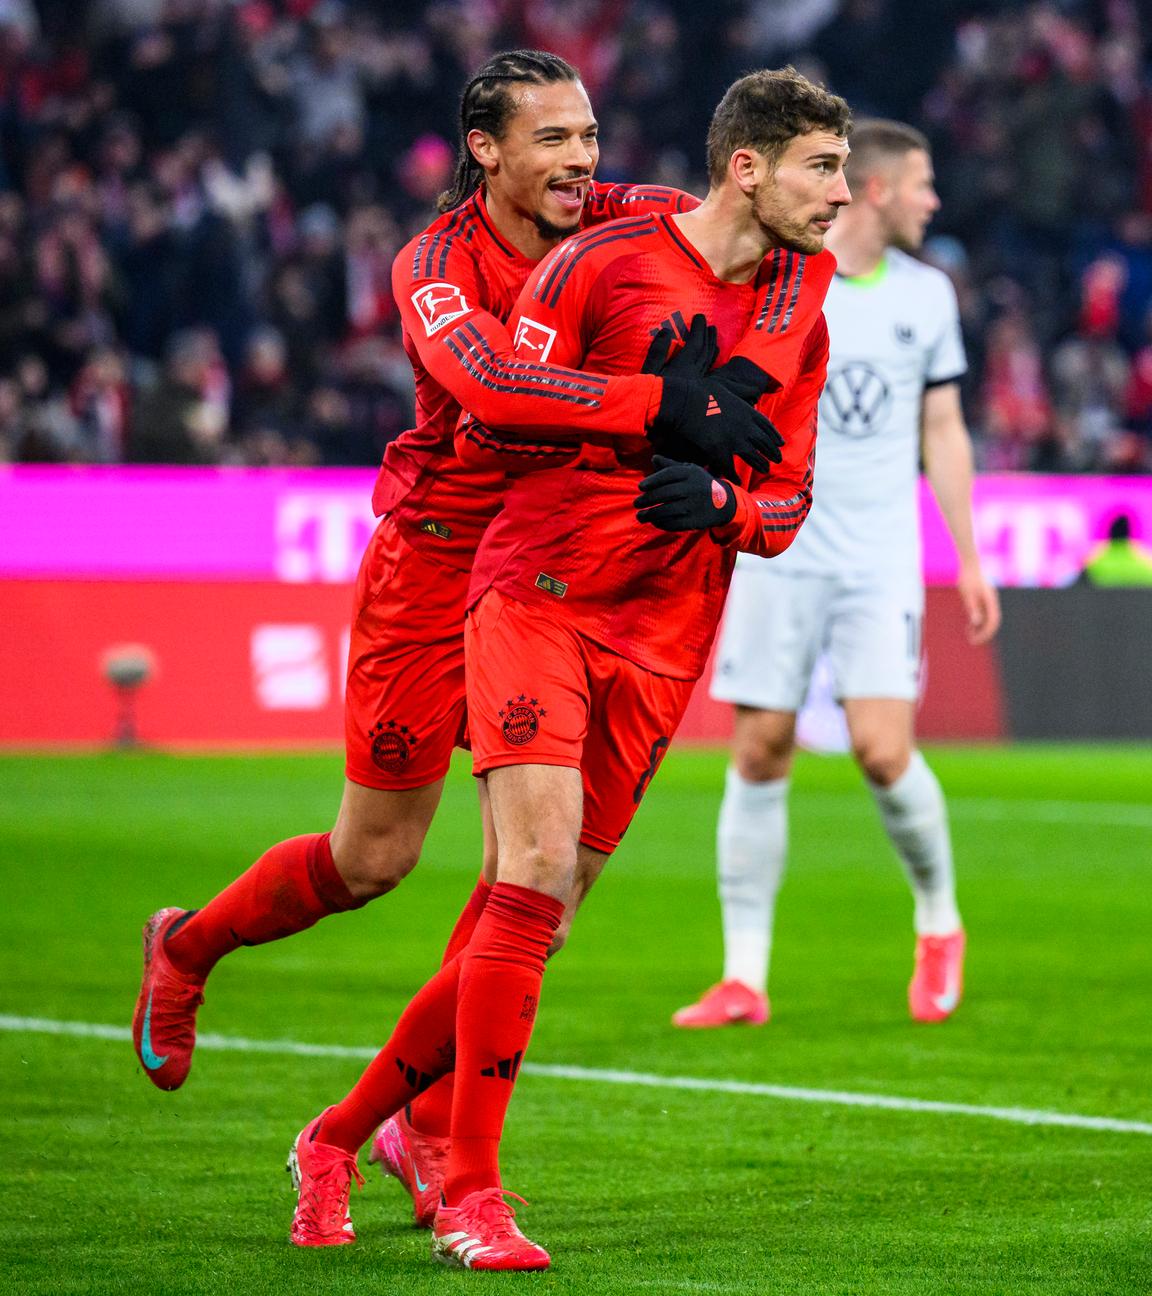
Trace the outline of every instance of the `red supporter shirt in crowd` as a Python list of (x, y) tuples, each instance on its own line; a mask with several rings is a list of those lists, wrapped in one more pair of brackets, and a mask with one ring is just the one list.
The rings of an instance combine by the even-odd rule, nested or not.
[[(543, 431), (560, 424), (579, 432), (641, 432), (660, 401), (661, 384), (654, 376), (624, 382), (608, 377), (592, 378), (544, 364), (525, 345), (518, 356), (504, 324), (535, 265), (500, 236), (488, 215), (482, 188), (458, 207), (440, 216), (400, 251), (393, 264), (392, 287), (402, 316), (404, 345), (415, 373), (416, 425), (387, 447), (372, 499), (377, 516), (391, 515), (408, 541), (427, 548), (448, 565), (467, 571), (484, 529), (501, 505), (504, 472), (463, 467), (454, 456), (453, 435), (463, 407), (494, 427)], [(638, 211), (682, 212), (697, 207), (699, 200), (675, 189), (593, 183), (584, 211), (583, 225), (592, 226)]]
[[(770, 372), (781, 386), (759, 404), (785, 438), (782, 462), (765, 478), (740, 465), (736, 513), (729, 525), (711, 530), (669, 533), (638, 521), (632, 505), (641, 479), (652, 471), (652, 448), (646, 440), (590, 438), (560, 466), (536, 468), (509, 478), (502, 510), (484, 536), (474, 564), (470, 604), (490, 587), (561, 617), (584, 635), (657, 673), (692, 680), (702, 672), (718, 623), (737, 550), (773, 557), (789, 545), (810, 509), (818, 397), (823, 387), (829, 345), (821, 308), (836, 264), (831, 254), (770, 253), (751, 283), (721, 282), (668, 216), (622, 220), (572, 239), (544, 260), (524, 288), (510, 324), (522, 350), (543, 345), (550, 362), (612, 375), (639, 371), (655, 331), (670, 321), (675, 328), (701, 311), (718, 330), (721, 362), (737, 348)], [(469, 459), (484, 451), (484, 430), (465, 422), (457, 440)]]

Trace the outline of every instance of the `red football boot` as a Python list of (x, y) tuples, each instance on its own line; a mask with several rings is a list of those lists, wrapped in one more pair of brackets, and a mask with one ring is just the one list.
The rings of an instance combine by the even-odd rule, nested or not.
[(364, 1181), (358, 1169), (355, 1156), (343, 1149), (316, 1141), (316, 1134), (323, 1112), (300, 1131), (289, 1154), (286, 1168), (299, 1195), (290, 1232), (291, 1242), (298, 1246), (329, 1246), (350, 1244), (356, 1240), (348, 1205), (352, 1178), (362, 1187)]
[(409, 1121), (404, 1110), (380, 1125), (372, 1141), (368, 1162), (379, 1164), (383, 1173), (397, 1178), (412, 1198), (414, 1225), (419, 1228), (432, 1227), (439, 1204), (451, 1142), (450, 1138), (427, 1135), (416, 1130)]
[(684, 1028), (712, 1028), (738, 1024), (763, 1025), (769, 1020), (770, 1008), (767, 996), (738, 980), (728, 980), (713, 986), (695, 1003), (680, 1009), (672, 1017), (673, 1025)]
[(505, 1198), (510, 1196), (527, 1205), (523, 1198), (502, 1188), (494, 1187), (470, 1193), (455, 1207), (440, 1206), (434, 1219), (432, 1249), (433, 1258), (445, 1264), (483, 1271), (530, 1271), (548, 1269), (551, 1257), (545, 1250), (525, 1237), (514, 1222), (514, 1211)]
[(963, 929), (943, 936), (919, 936), (917, 940), (914, 973), (909, 985), (908, 996), (910, 1013), (916, 1021), (934, 1023), (945, 1020), (954, 1012), (960, 1001), (963, 988), (963, 967), (966, 939)]
[(177, 972), (164, 953), (164, 940), (175, 922), (186, 914), (186, 910), (170, 907), (154, 913), (143, 927), (143, 977), (132, 1026), (135, 1049), (149, 1079), (160, 1089), (171, 1091), (181, 1087), (189, 1072), (195, 1043), (197, 1009), (204, 1001), (202, 980)]

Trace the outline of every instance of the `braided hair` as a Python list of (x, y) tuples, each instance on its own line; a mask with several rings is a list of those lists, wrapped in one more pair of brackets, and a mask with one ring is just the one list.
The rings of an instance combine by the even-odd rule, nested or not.
[(460, 108), (460, 133), (457, 164), (451, 187), (438, 197), (438, 211), (445, 212), (462, 204), (483, 181), (485, 173), (468, 148), (467, 137), (472, 130), (481, 130), (500, 140), (517, 107), (509, 87), (515, 83), (541, 85), (562, 82), (577, 82), (581, 79), (575, 68), (556, 54), (536, 50), (514, 50), (496, 54), (474, 75), (464, 88)]

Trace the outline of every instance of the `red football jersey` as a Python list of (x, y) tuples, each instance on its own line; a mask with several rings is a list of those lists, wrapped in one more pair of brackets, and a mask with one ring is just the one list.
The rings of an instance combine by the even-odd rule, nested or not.
[(576, 237), (545, 259), (526, 284), (510, 324), (516, 337), (548, 338), (552, 361), (614, 376), (639, 370), (655, 331), (665, 322), (681, 323), (700, 311), (717, 327), (722, 362), (737, 348), (771, 371), (783, 385), (760, 405), (785, 437), (783, 462), (764, 478), (743, 467), (736, 489), (737, 513), (729, 525), (709, 531), (670, 533), (639, 522), (632, 507), (639, 481), (652, 470), (651, 446), (643, 439), (588, 439), (578, 456), (559, 466), (538, 468), (509, 478), (502, 511), (488, 529), (474, 563), (470, 602), (490, 587), (560, 615), (589, 637), (653, 671), (680, 678), (697, 678), (713, 641), (738, 548), (772, 557), (788, 546), (810, 508), (817, 404), (827, 367), (827, 330), (820, 311), (835, 262), (828, 253), (809, 258), (781, 251), (768, 255), (752, 283), (721, 282), (668, 216), (649, 216), (621, 221)]
[[(551, 365), (547, 347), (533, 350), (530, 339), (522, 339), (518, 355), (505, 325), (521, 290), (537, 263), (526, 258), (499, 235), (488, 215), (482, 188), (457, 208), (440, 216), (398, 254), (393, 264), (392, 284), (403, 322), (403, 340), (416, 380), (416, 425), (387, 447), (372, 500), (377, 516), (391, 514), (408, 540), (428, 545), (443, 562), (467, 571), (481, 535), (500, 505), (504, 474), (493, 466), (482, 472), (463, 467), (454, 456), (453, 435), (463, 407), (497, 428), (546, 429), (558, 424), (591, 432), (642, 432), (661, 391), (658, 379), (634, 374), (627, 382), (568, 371)], [(659, 186), (606, 185), (593, 182), (583, 219), (590, 226), (636, 211), (680, 212), (698, 206), (698, 198)]]

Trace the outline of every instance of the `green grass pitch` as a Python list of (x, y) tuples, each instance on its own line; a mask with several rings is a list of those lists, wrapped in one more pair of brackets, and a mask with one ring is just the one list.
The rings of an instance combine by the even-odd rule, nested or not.
[[(373, 1174), (352, 1205), (361, 1241), (354, 1247), (302, 1253), (286, 1241), (293, 1200), (282, 1162), (293, 1135), (318, 1109), (344, 1094), (362, 1064), (345, 1058), (201, 1051), (185, 1089), (167, 1096), (149, 1086), (126, 1042), (0, 1030), (0, 1080), (5, 1130), (0, 1168), (0, 1291), (26, 1293), (435, 1293), (477, 1288), (565, 1293), (1072, 1294), (1152, 1292), (1152, 1137), (1142, 1133), (1028, 1126), (986, 1118), (523, 1076), (511, 1111), (504, 1152), (505, 1181), (534, 1203), (519, 1219), (555, 1257), (549, 1274), (484, 1276), (441, 1270), (408, 1222), (400, 1187)], [(772, 990), (775, 1018), (766, 1029), (683, 1034), (669, 1028), (669, 1014), (717, 977), (720, 945), (711, 848), (724, 760), (718, 752), (674, 751), (547, 978), (531, 1061), (1152, 1121), (1152, 750), (1131, 748), (1020, 748), (929, 752), (950, 796), (962, 901), (970, 936), (967, 1000), (950, 1023), (916, 1027), (904, 1006), (912, 951), (909, 895), (854, 768), (843, 758), (803, 758), (794, 783), (791, 867), (780, 904)], [(329, 826), (342, 771), (337, 756), (195, 757), (144, 753), (65, 757), (0, 756), (0, 1014), (128, 1026), (139, 977), (139, 926), (160, 905), (202, 903), (275, 839)], [(230, 956), (211, 979), (201, 1030), (233, 1036), (364, 1046), (381, 1042), (406, 999), (433, 967), (479, 863), (475, 796), (462, 766), (454, 772), (421, 867), (397, 893), (294, 939)]]

